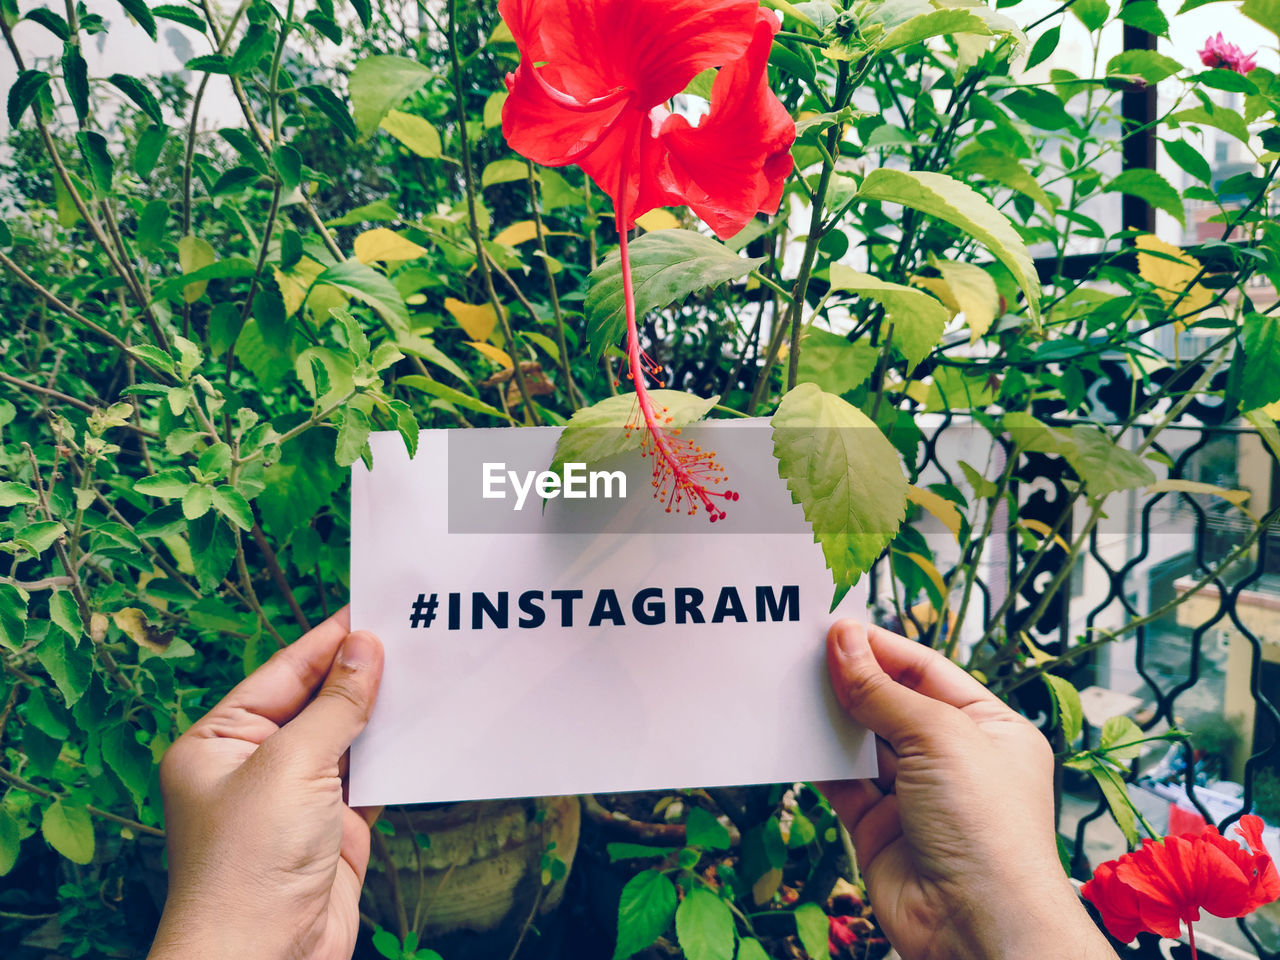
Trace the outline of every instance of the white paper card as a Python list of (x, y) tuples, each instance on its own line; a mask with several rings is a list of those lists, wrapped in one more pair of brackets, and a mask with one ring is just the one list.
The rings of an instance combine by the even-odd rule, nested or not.
[(825, 669), (824, 640), (829, 625), (841, 615), (865, 619), (866, 592), (860, 583), (831, 614), (832, 585), (822, 555), (777, 471), (765, 421), (713, 422), (685, 431), (715, 449), (739, 500), (725, 504), (728, 516), (712, 526), (704, 515), (667, 514), (651, 494), (651, 462), (633, 451), (590, 468), (625, 471), (627, 499), (542, 499), (532, 492), (518, 512), (510, 481), (505, 499), (483, 498), (482, 462), (501, 463), (518, 474), (543, 471), (552, 461), (559, 428), (424, 430), (412, 461), (397, 433), (372, 435), (373, 468), (353, 467), (351, 569), (352, 627), (374, 631), (385, 645), (386, 666), (373, 718), (351, 750), (349, 798), (353, 806), (863, 777), (876, 775), (874, 739), (839, 711)]

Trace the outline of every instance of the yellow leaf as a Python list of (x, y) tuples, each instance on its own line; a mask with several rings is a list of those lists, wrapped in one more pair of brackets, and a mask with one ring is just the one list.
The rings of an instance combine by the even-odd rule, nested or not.
[(389, 110), (378, 126), (388, 133), (416, 155), (428, 159), (440, 157), (442, 147), (440, 135), (434, 126), (423, 118), (396, 110)]
[(445, 310), (450, 313), (466, 333), (474, 340), (487, 340), (492, 333), (497, 323), (497, 315), (491, 304), (471, 305), (451, 297), (444, 301)]
[(1053, 534), (1052, 529), (1049, 525), (1041, 521), (1030, 518), (1023, 518), (1017, 521), (1016, 526), (1022, 526), (1038, 534), (1044, 539), (1052, 535), (1053, 542), (1065, 551), (1069, 552), (1069, 546), (1063, 538), (1059, 535)]
[(510, 225), (494, 237), (494, 242), (502, 245), (513, 246), (537, 238), (537, 229), (534, 221), (528, 220), (518, 222)]
[(1262, 412), (1274, 420), (1280, 421), (1280, 401), (1276, 401), (1261, 408)]
[(678, 228), (680, 224), (678, 219), (668, 210), (661, 208), (656, 208), (637, 218), (635, 222), (647, 232), (654, 232), (660, 230)]
[(959, 313), (962, 309), (953, 296), (951, 289), (942, 277), (926, 277), (915, 275), (909, 280), (913, 285), (923, 288), (935, 296), (946, 306), (953, 317)]
[[(207, 241), (193, 235), (186, 235), (177, 242), (180, 268), (183, 274), (189, 274), (216, 262), (216, 253)], [(183, 294), (184, 300), (188, 303), (194, 303), (203, 295), (207, 286), (207, 280), (184, 285)]]
[(955, 504), (931, 490), (913, 485), (908, 487), (907, 496), (908, 501), (917, 504), (937, 518), (954, 536), (958, 540), (960, 535), (961, 523), (961, 516)]
[(960, 312), (964, 313), (970, 332), (971, 343), (975, 342), (987, 332), (995, 318), (999, 304), (999, 296), (993, 277), (979, 266), (965, 262), (938, 260), (934, 264), (941, 273)]
[(752, 892), (753, 900), (756, 906), (762, 906), (772, 900), (774, 895), (780, 887), (783, 877), (782, 869), (772, 868), (759, 877), (752, 886)]
[(1231, 489), (1211, 484), (1183, 479), (1170, 478), (1158, 481), (1143, 491), (1148, 495), (1164, 492), (1198, 493), (1216, 496), (1239, 508), (1249, 516), (1253, 516), (1245, 506), (1251, 495), (1249, 490)]
[[(1176, 302), (1202, 268), (1201, 263), (1178, 248), (1152, 235), (1142, 235), (1137, 238), (1139, 275), (1144, 279), (1156, 286), (1159, 296), (1168, 305)], [(1192, 314), (1192, 319), (1199, 319), (1202, 311), (1211, 303), (1213, 294), (1198, 281), (1181, 300), (1176, 308), (1178, 314)], [(1163, 254), (1167, 256), (1155, 256), (1151, 254)]]
[(943, 598), (947, 596), (947, 586), (941, 574), (930, 560), (922, 555), (912, 552), (904, 552), (903, 555), (910, 559), (927, 575)]
[(354, 249), (356, 257), (360, 262), (368, 264), (376, 261), (413, 260), (427, 253), (426, 249), (385, 227), (379, 227), (368, 230), (355, 238)]
[(506, 352), (486, 342), (468, 341), (468, 345), (475, 349), (484, 356), (506, 368), (513, 368), (512, 360)]
[(325, 267), (313, 259), (303, 256), (288, 272), (273, 267), (273, 272), (284, 301), (287, 315), (292, 316), (301, 308), (309, 290), (317, 277), (324, 271)]
[(172, 641), (173, 633), (161, 633), (146, 622), (146, 615), (141, 609), (129, 607), (112, 613), (112, 619), (120, 630), (141, 646), (156, 653), (164, 653)]

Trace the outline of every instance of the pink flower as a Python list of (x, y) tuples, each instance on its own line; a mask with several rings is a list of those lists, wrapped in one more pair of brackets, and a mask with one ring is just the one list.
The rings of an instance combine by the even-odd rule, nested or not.
[(1199, 52), (1200, 59), (1206, 67), (1228, 69), (1241, 74), (1247, 74), (1256, 67), (1255, 53), (1246, 55), (1239, 46), (1226, 41), (1220, 31), (1215, 37), (1207, 38), (1204, 48)]

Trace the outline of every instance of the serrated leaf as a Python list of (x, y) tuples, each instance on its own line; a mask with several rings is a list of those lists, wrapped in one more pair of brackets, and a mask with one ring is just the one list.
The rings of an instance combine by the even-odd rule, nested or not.
[(144, 30), (152, 41), (156, 40), (157, 34), (154, 16), (144, 0), (119, 0), (121, 6)]
[(202, 32), (206, 31), (204, 21), (198, 12), (189, 7), (176, 4), (162, 4), (152, 7), (150, 12), (156, 17), (172, 21)]
[(183, 496), (191, 485), (191, 477), (182, 470), (176, 468), (158, 472), (156, 474), (138, 479), (134, 484), (134, 491), (148, 495), (165, 498), (174, 498)]
[(96, 132), (83, 130), (76, 133), (76, 140), (79, 147), (81, 156), (89, 172), (91, 184), (96, 195), (104, 196), (110, 192), (113, 175), (114, 165), (107, 142), (104, 136)]
[(413, 388), (458, 407), (498, 418), (507, 421), (511, 421), (511, 417), (499, 409), (479, 399), (440, 382), (416, 374), (398, 378), (395, 382), (396, 385)]
[(1057, 710), (1058, 722), (1062, 730), (1065, 742), (1070, 745), (1080, 736), (1083, 726), (1083, 707), (1077, 690), (1070, 682), (1063, 678), (1050, 674), (1044, 674), (1043, 678), (1050, 689)]
[(195, 520), (207, 513), (212, 508), (212, 489), (206, 485), (201, 484), (190, 486), (182, 496), (182, 508), (184, 516), (189, 520)]
[[(1106, 72), (1108, 76), (1137, 76), (1149, 84), (1154, 84), (1178, 73), (1183, 68), (1178, 61), (1151, 50), (1126, 50), (1110, 59), (1107, 65)], [(1122, 6), (1122, 10), (1137, 4), (1127, 3)]]
[(23, 16), (23, 20), (29, 20), (40, 24), (56, 36), (58, 40), (65, 41), (69, 39), (70, 33), (66, 20), (61, 16), (46, 8), (36, 8), (29, 11)]
[[(744, 276), (763, 262), (763, 258), (741, 258), (723, 244), (696, 232), (679, 229), (667, 229), (643, 235), (630, 245), (630, 259), (637, 318), (682, 299), (693, 292)], [(591, 272), (585, 303), (589, 342), (593, 358), (598, 358), (608, 346), (616, 344), (621, 338), (626, 324), (620, 255), (615, 251)]]
[(108, 78), (111, 83), (119, 89), (157, 124), (163, 124), (163, 119), (160, 104), (147, 86), (134, 77), (121, 73), (115, 73)]
[(48, 843), (61, 855), (75, 863), (83, 865), (88, 864), (93, 858), (95, 846), (95, 836), (89, 814), (83, 808), (67, 804), (60, 799), (54, 801), (44, 812), (41, 825), (41, 832)]
[(358, 139), (358, 132), (345, 103), (327, 87), (319, 85), (306, 85), (297, 90), (330, 120), (344, 136), (353, 141)]
[(644, 870), (630, 879), (622, 890), (618, 911), (617, 938), (613, 956), (614, 960), (624, 960), (651, 944), (668, 929), (676, 911), (676, 890), (670, 880), (657, 870)]
[(409, 328), (409, 314), (403, 298), (386, 276), (357, 261), (349, 260), (326, 268), (316, 279), (316, 284), (329, 284), (371, 307), (397, 336), (407, 333)]
[(78, 43), (68, 40), (64, 45), (61, 62), (64, 84), (77, 117), (82, 123), (86, 120), (89, 110), (89, 89), (87, 67)]
[(1127, 786), (1117, 771), (1094, 759), (1089, 770), (1099, 787), (1114, 819), (1122, 831), (1130, 847), (1137, 846), (1139, 839), (1134, 811), (1128, 796)]
[(433, 75), (431, 69), (415, 60), (394, 55), (376, 55), (363, 58), (355, 66), (350, 75), (348, 86), (356, 128), (362, 138), (371, 135), (389, 111), (429, 82)]
[(817, 903), (809, 902), (800, 905), (794, 910), (798, 937), (804, 949), (812, 960), (829, 960), (830, 954), (828, 946), (829, 918)]
[(343, 420), (339, 426), (335, 454), (335, 463), (341, 467), (349, 467), (360, 458), (368, 439), (371, 427), (367, 414), (355, 407), (348, 407), (344, 412)]
[(1141, 754), (1143, 745), (1136, 742), (1144, 739), (1145, 735), (1137, 724), (1128, 716), (1120, 715), (1109, 718), (1104, 724), (1100, 734), (1099, 749), (1106, 752), (1108, 759), (1120, 762), (1134, 759)]
[(1090, 496), (1101, 497), (1120, 491), (1148, 486), (1156, 479), (1150, 467), (1136, 454), (1117, 445), (1106, 431), (1097, 427), (1080, 424), (1070, 430), (1071, 449), (1066, 452), (1066, 458), (1080, 476)]
[(825, 391), (839, 395), (855, 389), (867, 379), (875, 367), (880, 352), (866, 340), (849, 341), (844, 337), (818, 328), (810, 328), (801, 342), (798, 381), (815, 383)]
[(1189, 174), (1207, 185), (1211, 185), (1213, 177), (1212, 170), (1207, 160), (1201, 152), (1183, 140), (1162, 141), (1168, 155), (1180, 167)]
[(115, 726), (104, 734), (102, 740), (102, 755), (108, 766), (114, 771), (131, 795), (136, 806), (141, 806), (149, 791), (154, 764), (150, 750), (138, 743), (133, 735), (131, 725), (124, 723)]
[(66, 533), (66, 529), (61, 523), (54, 521), (37, 521), (24, 527), (14, 535), (16, 542), (37, 556), (51, 548), (56, 541)]
[(905, 518), (908, 484), (900, 466), (897, 451), (865, 414), (845, 401), (810, 384), (800, 384), (784, 397), (772, 419), (774, 454), (794, 502), (801, 505), (816, 542), (820, 544), (836, 586), (833, 608), (883, 551)]
[(970, 343), (976, 343), (990, 328), (999, 310), (999, 294), (994, 280), (987, 271), (972, 263), (946, 260), (937, 260), (932, 263), (940, 272), (956, 304), (970, 329)]
[(992, 32), (985, 21), (976, 14), (964, 9), (940, 9), (918, 14), (888, 32), (877, 45), (882, 52), (917, 43), (932, 37), (963, 33), (990, 36)]
[(833, 263), (829, 269), (831, 289), (850, 291), (884, 306), (887, 321), (893, 325), (893, 341), (913, 368), (930, 353), (940, 340), (948, 318), (948, 312), (944, 304), (928, 294), (908, 286), (887, 282), (868, 274), (862, 273), (839, 263)]
[(277, 173), (283, 190), (287, 192), (291, 191), (297, 187), (301, 181), (301, 157), (296, 149), (288, 145), (279, 145), (272, 152), (272, 164)]
[(1176, 309), (1179, 315), (1190, 315), (1195, 319), (1211, 304), (1213, 293), (1196, 280), (1203, 270), (1200, 262), (1179, 248), (1149, 233), (1136, 238), (1139, 275), (1157, 288), (1157, 293), (1167, 305), (1179, 304)]
[(1168, 213), (1181, 223), (1185, 225), (1185, 214), (1180, 193), (1160, 174), (1154, 170), (1133, 168), (1122, 172), (1103, 188), (1104, 192), (1119, 192), (1138, 197), (1151, 205)]
[(1249, 407), (1265, 406), (1280, 399), (1280, 317), (1252, 312), (1245, 316), (1242, 326), (1241, 338), (1245, 357), (1242, 373), (1241, 394), (1248, 398)]
[(1025, 245), (1007, 218), (984, 198), (965, 184), (943, 174), (921, 171), (908, 171), (878, 168), (867, 176), (857, 194), (860, 199), (885, 201), (901, 204), (946, 221), (980, 241), (1007, 267), (1026, 296), (1032, 317), (1039, 317), (1040, 286), (1034, 264)]
[(729, 908), (720, 897), (703, 888), (696, 888), (688, 893), (677, 909), (675, 917), (678, 943), (687, 960), (733, 960), (736, 936), (734, 921)]
[(726, 850), (730, 848), (730, 835), (728, 829), (707, 811), (699, 807), (695, 807), (690, 810), (686, 820), (686, 844), (708, 850)]
[(242, 530), (251, 530), (254, 522), (252, 510), (248, 501), (231, 485), (221, 485), (213, 490), (213, 506)]
[(0, 508), (13, 506), (21, 504), (34, 504), (38, 502), (36, 491), (26, 484), (10, 481), (2, 481), (0, 485)]
[(967, 150), (956, 159), (951, 168), (955, 175), (966, 178), (976, 174), (995, 183), (1028, 196), (1051, 214), (1055, 212), (1057, 204), (1055, 198), (1046, 191), (1032, 174), (1024, 167), (1017, 157), (985, 149)]
[(1179, 124), (1193, 124), (1210, 126), (1223, 131), (1246, 145), (1249, 143), (1249, 131), (1243, 116), (1239, 113), (1224, 107), (1211, 111), (1202, 106), (1181, 111), (1170, 116), (1169, 121)]
[(418, 116), (392, 109), (380, 120), (378, 127), (386, 132), (419, 157), (430, 159), (442, 157), (442, 144), (440, 134), (430, 122)]
[(7, 100), (7, 113), (10, 126), (16, 128), (24, 112), (35, 102), (40, 92), (51, 79), (48, 73), (34, 69), (25, 69), (16, 78), (9, 90)]
[[(643, 429), (625, 430), (637, 415), (634, 395), (624, 394), (605, 399), (575, 412), (561, 432), (550, 469), (557, 472), (565, 461), (591, 464), (625, 451), (640, 448), (643, 441)], [(664, 425), (671, 429), (682, 427), (704, 417), (719, 400), (718, 395), (705, 399), (680, 391), (657, 389), (648, 392), (656, 409), (661, 410)]]

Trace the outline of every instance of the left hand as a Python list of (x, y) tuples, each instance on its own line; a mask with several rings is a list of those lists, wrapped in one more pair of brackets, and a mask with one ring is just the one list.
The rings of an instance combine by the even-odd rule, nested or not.
[(364, 632), (350, 633), (346, 608), (276, 654), (238, 686), (172, 745), (161, 764), (169, 865), (169, 893), (150, 960), (221, 958), (349, 960), (359, 928), (358, 903), (369, 855), (370, 823), (378, 811), (357, 812), (343, 801), (347, 748), (367, 723), (382, 672), (384, 651), (376, 637)]

